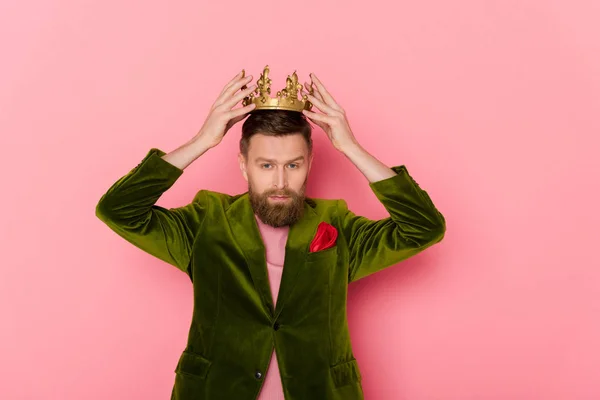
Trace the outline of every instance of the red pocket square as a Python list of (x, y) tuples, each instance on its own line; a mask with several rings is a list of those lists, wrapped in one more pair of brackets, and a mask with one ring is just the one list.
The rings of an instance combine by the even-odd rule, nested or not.
[(333, 226), (325, 222), (321, 222), (318, 226), (317, 231), (310, 245), (309, 252), (314, 252), (323, 250), (334, 246), (335, 245), (338, 233), (337, 229)]

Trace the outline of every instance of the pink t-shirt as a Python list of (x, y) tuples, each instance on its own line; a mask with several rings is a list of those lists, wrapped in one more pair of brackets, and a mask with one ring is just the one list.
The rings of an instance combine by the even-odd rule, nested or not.
[[(273, 298), (273, 304), (276, 304), (279, 289), (282, 276), (286, 244), (289, 230), (289, 226), (276, 228), (269, 225), (265, 224), (255, 215), (256, 220), (266, 249), (266, 255), (267, 267), (270, 285)], [(257, 400), (284, 400), (284, 396), (282, 384), (278, 367), (276, 355), (274, 350), (271, 357), (270, 363), (263, 384)]]

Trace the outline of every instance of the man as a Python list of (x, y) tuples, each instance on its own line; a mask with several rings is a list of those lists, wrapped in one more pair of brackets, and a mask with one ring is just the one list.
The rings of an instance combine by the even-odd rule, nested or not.
[[(280, 398), (290, 400), (346, 400), (363, 399), (360, 371), (352, 350), (346, 316), (346, 300), (348, 284), (415, 255), (441, 240), (445, 232), (445, 219), (403, 165), (389, 168), (365, 151), (353, 136), (344, 112), (318, 78), (311, 73), (311, 84), (305, 83), (309, 93), (303, 98), (322, 111), (258, 110), (256, 101), (238, 109), (232, 108), (255, 90), (257, 85), (246, 87), (252, 76), (244, 77), (243, 71), (224, 87), (198, 134), (184, 145), (169, 153), (153, 148), (137, 166), (111, 186), (96, 206), (96, 215), (118, 234), (139, 248), (175, 266), (188, 274), (193, 284), (194, 308), (187, 344), (175, 368), (176, 376), (171, 398), (180, 400)], [(343, 153), (368, 179), (370, 187), (391, 216), (378, 221), (353, 214), (344, 200), (305, 198), (305, 188), (312, 161), (311, 128), (307, 118), (323, 129), (335, 148)], [(230, 128), (250, 114), (243, 124), (239, 158), (240, 169), (248, 184), (248, 192), (236, 196), (201, 189), (189, 205), (166, 209), (155, 204), (161, 194), (171, 187), (189, 164), (219, 143)]]

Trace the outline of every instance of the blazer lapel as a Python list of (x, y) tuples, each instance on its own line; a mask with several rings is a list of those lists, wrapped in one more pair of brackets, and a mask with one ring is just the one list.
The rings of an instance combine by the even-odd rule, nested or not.
[(314, 200), (306, 198), (304, 204), (304, 216), (294, 224), (290, 225), (285, 250), (283, 273), (275, 307), (274, 307), (268, 275), (266, 260), (266, 251), (250, 201), (248, 191), (236, 199), (226, 210), (227, 219), (235, 239), (242, 250), (255, 286), (270, 316), (275, 319), (280, 315), (286, 300), (291, 294), (298, 279), (310, 279), (300, 275), (304, 266), (310, 243), (315, 235), (320, 220), (314, 208)]

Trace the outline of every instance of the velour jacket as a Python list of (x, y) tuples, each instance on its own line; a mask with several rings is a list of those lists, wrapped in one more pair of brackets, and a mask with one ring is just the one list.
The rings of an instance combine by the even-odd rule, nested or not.
[[(257, 399), (272, 353), (275, 349), (286, 400), (364, 400), (359, 367), (351, 346), (346, 311), (348, 284), (409, 258), (441, 241), (445, 233), (445, 220), (428, 195), (409, 174), (404, 165), (392, 167), (397, 175), (368, 184), (391, 216), (380, 220), (371, 220), (350, 211), (345, 200), (305, 198), (303, 218), (290, 226), (286, 245), (283, 274), (276, 305), (273, 304), (267, 271), (265, 248), (247, 193), (232, 195), (206, 190), (198, 191), (192, 202), (181, 207), (167, 209), (155, 204), (161, 195), (174, 184), (183, 171), (161, 158), (166, 152), (153, 147), (138, 165), (114, 183), (96, 205), (96, 216), (120, 236), (144, 251), (176, 267), (188, 275), (193, 285), (194, 308), (186, 346), (174, 368), (175, 376), (171, 400)], [(309, 253), (309, 246), (320, 222), (327, 222), (337, 229), (338, 236), (333, 247)]]

